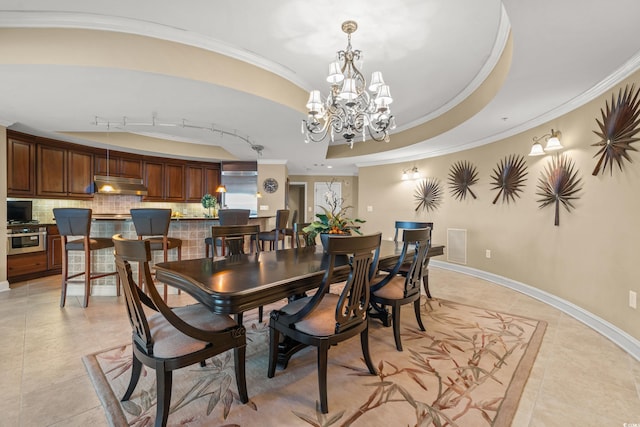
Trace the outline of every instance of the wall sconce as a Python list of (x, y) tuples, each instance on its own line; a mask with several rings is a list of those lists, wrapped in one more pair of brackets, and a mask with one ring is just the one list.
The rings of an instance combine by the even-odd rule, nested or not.
[[(555, 151), (559, 150), (563, 148), (562, 144), (560, 142), (561, 132), (552, 130), (551, 128), (551, 132), (540, 137), (534, 137), (533, 139), (534, 143), (528, 156), (537, 156), (546, 154), (546, 152)], [(546, 147), (543, 148), (541, 141), (546, 141)]]
[(417, 167), (414, 166), (413, 168), (409, 169), (403, 171), (402, 176), (402, 180), (408, 180), (411, 176), (411, 179), (419, 179), (420, 175)]

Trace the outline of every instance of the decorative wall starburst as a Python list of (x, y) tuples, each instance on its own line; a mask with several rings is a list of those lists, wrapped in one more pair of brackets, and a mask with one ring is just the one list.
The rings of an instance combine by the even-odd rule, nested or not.
[(628, 151), (638, 151), (629, 144), (640, 140), (634, 136), (640, 131), (640, 119), (639, 96), (640, 90), (634, 92), (634, 85), (627, 85), (624, 90), (620, 89), (617, 100), (612, 93), (611, 107), (607, 101), (605, 110), (601, 109), (602, 121), (596, 119), (600, 131), (592, 131), (602, 139), (593, 145), (601, 147), (594, 157), (600, 156), (592, 175), (596, 176), (601, 169), (603, 174), (608, 165), (612, 176), (613, 165), (614, 161), (622, 171), (623, 158), (631, 162)]
[(555, 220), (554, 225), (559, 227), (559, 207), (561, 202), (568, 212), (574, 207), (571, 201), (580, 198), (576, 195), (581, 189), (581, 179), (577, 176), (577, 172), (574, 168), (574, 163), (567, 157), (563, 155), (553, 157), (539, 179), (537, 187), (539, 191), (536, 194), (542, 197), (536, 201), (540, 203), (539, 207), (543, 208), (555, 202)]
[(449, 178), (448, 180), (451, 193), (456, 199), (462, 200), (466, 198), (467, 192), (476, 200), (476, 197), (470, 187), (478, 182), (476, 167), (467, 161), (458, 161), (452, 165), (449, 174)]
[(493, 170), (494, 174), (490, 177), (494, 180), (492, 190), (499, 190), (492, 203), (496, 204), (501, 194), (503, 202), (515, 201), (515, 196), (519, 197), (519, 193), (524, 185), (525, 177), (527, 175), (524, 157), (520, 155), (511, 155), (499, 161), (498, 168)]
[(415, 193), (415, 199), (418, 203), (415, 211), (422, 209), (426, 211), (436, 210), (442, 201), (442, 189), (439, 180), (436, 178), (426, 178), (418, 183)]

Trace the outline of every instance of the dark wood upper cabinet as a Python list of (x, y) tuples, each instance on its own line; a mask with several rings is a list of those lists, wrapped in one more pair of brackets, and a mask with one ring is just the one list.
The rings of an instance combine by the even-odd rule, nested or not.
[(221, 176), (220, 165), (214, 165), (205, 167), (205, 179), (204, 183), (203, 194), (209, 194), (216, 195), (216, 191), (221, 182)]
[(206, 193), (203, 191), (205, 180), (205, 174), (204, 172), (205, 168), (201, 166), (187, 165), (185, 169), (186, 183), (185, 194), (186, 192), (186, 202), (200, 202), (202, 197)]
[(36, 187), (35, 165), (36, 147), (34, 143), (11, 138), (7, 139), (7, 192), (9, 196), (19, 197), (30, 196), (34, 196)]
[(171, 201), (185, 201), (185, 169), (183, 164), (176, 164), (166, 163), (164, 171), (165, 175), (165, 199)]
[(93, 197), (93, 178), (94, 174), (93, 163), (94, 163), (93, 154), (71, 150), (68, 150), (67, 154), (68, 162), (67, 181), (68, 197)]
[(143, 182), (147, 188), (148, 194), (142, 198), (147, 201), (160, 201), (164, 200), (164, 163), (158, 162), (144, 161), (144, 175)]
[(95, 155), (95, 175), (111, 176), (141, 179), (143, 178), (143, 163), (142, 158), (136, 155), (132, 154), (117, 152), (117, 154), (109, 154), (109, 164), (107, 170), (107, 158), (106, 154), (99, 154)]
[(37, 186), (36, 195), (44, 197), (67, 197), (67, 150), (64, 148), (49, 146), (38, 144), (37, 149)]

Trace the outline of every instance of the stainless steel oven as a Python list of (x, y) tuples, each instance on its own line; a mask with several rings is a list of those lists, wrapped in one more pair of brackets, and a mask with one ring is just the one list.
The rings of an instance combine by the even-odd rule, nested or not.
[(30, 226), (32, 227), (25, 227), (9, 228), (8, 231), (7, 254), (10, 255), (44, 251), (46, 250), (46, 227)]

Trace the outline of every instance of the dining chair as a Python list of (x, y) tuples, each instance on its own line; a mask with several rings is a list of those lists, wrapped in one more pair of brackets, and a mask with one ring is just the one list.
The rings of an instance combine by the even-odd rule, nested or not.
[[(372, 268), (377, 262), (382, 234), (378, 234), (363, 236), (337, 236), (329, 239), (327, 255), (328, 259), (328, 266), (318, 289), (313, 296), (298, 299), (271, 313), (269, 323), (270, 333), (268, 377), (273, 378), (275, 374), (280, 336), (288, 337), (299, 343), (317, 347), (317, 363), (321, 413), (328, 413), (327, 382), (328, 348), (359, 334), (363, 356), (369, 372), (373, 375), (377, 373), (370, 356), (368, 340), (368, 320), (367, 313), (370, 295), (369, 284)], [(348, 277), (339, 295), (330, 291), (330, 286), (334, 281), (337, 258), (347, 259), (349, 266)]]
[(295, 241), (294, 243), (295, 236), (295, 232), (293, 226), (297, 221), (298, 214), (298, 210), (294, 210), (291, 219), (290, 224), (291, 222), (291, 227), (289, 227), (285, 226), (283, 233), (286, 237), (284, 238), (289, 237), (290, 243), (290, 247), (293, 248), (295, 247)]
[[(400, 221), (395, 221), (395, 227), (394, 242), (398, 242), (398, 238), (400, 231), (407, 229), (411, 229), (430, 228), (430, 233), (429, 238), (431, 241), (431, 234), (433, 230), (433, 222)], [(424, 286), (425, 291), (428, 298), (432, 298), (429, 288), (428, 283), (428, 261), (425, 267), (423, 280)], [(406, 276), (409, 270), (411, 264), (411, 260), (407, 260), (399, 269), (398, 273), (404, 276)], [(393, 268), (389, 268), (384, 271), (390, 272)]]
[[(380, 319), (385, 326), (389, 326), (389, 316), (392, 324), (396, 347), (398, 351), (402, 351), (402, 347), (400, 335), (400, 313), (402, 305), (413, 303), (417, 323), (421, 330), (425, 331), (420, 312), (420, 290), (428, 253), (431, 243), (429, 227), (421, 229), (403, 229), (403, 245), (401, 254), (396, 264), (390, 272), (381, 272), (374, 277), (371, 282), (371, 310), (368, 316)], [(415, 247), (408, 271), (405, 275), (400, 274), (401, 267), (406, 264), (406, 256), (411, 245)], [(387, 312), (387, 307), (391, 307), (391, 315)]]
[[(234, 350), (235, 377), (240, 399), (244, 404), (248, 402), (245, 370), (246, 332), (245, 328), (226, 315), (215, 314), (200, 303), (174, 308), (168, 307), (154, 286), (148, 287), (147, 296), (133, 279), (131, 263), (135, 263), (148, 281), (152, 280), (149, 265), (151, 258), (151, 243), (147, 240), (128, 240), (119, 235), (114, 235), (113, 240), (117, 270), (122, 281), (129, 319), (133, 330), (132, 339), (133, 356), (130, 381), (121, 401), (128, 401), (136, 387), (144, 365), (155, 370), (157, 403), (155, 427), (165, 426), (168, 419), (172, 388), (172, 374), (175, 370), (198, 363), (203, 367), (207, 359), (232, 349)], [(149, 311), (156, 312), (148, 316)]]
[(311, 224), (309, 223), (297, 223), (297, 222), (293, 224), (293, 243), (297, 248), (311, 246), (316, 246), (316, 241), (315, 236), (308, 232), (303, 231), (304, 228)]
[(270, 250), (277, 249), (278, 242), (282, 242), (282, 250), (285, 246), (285, 235), (284, 231), (288, 222), (289, 210), (283, 209), (276, 211), (276, 217), (275, 228), (270, 231), (264, 231), (260, 233), (257, 239), (259, 244), (261, 244), (263, 252), (265, 250), (264, 243), (268, 241)]
[[(249, 221), (250, 211), (249, 209), (222, 209), (218, 211), (219, 225), (223, 226), (232, 225), (247, 225)], [(221, 245), (221, 253), (224, 257), (224, 248), (221, 241), (216, 241), (214, 247), (213, 243), (214, 241), (210, 236), (205, 239), (205, 249), (206, 257), (209, 258), (209, 250), (211, 246), (211, 256), (215, 257), (217, 254), (217, 247)]]
[[(212, 239), (221, 241), (223, 246), (223, 256), (230, 257), (241, 255), (246, 253), (245, 249), (249, 244), (249, 253), (254, 253), (258, 255), (260, 251), (260, 246), (256, 243), (254, 252), (253, 247), (260, 230), (260, 225), (255, 225), (240, 225), (218, 226), (212, 226)], [(236, 313), (235, 316), (237, 324), (242, 324), (243, 318), (243, 313)], [(258, 307), (258, 315), (260, 324), (263, 319), (263, 306)]]
[[(142, 241), (146, 235), (152, 251), (163, 251), (163, 262), (168, 262), (168, 251), (172, 249), (177, 249), (177, 260), (181, 260), (183, 240), (168, 236), (172, 212), (170, 208), (165, 209), (161, 208), (133, 208), (130, 212), (138, 239)], [(164, 299), (167, 300), (167, 286), (165, 283), (164, 288)], [(142, 284), (144, 278), (139, 271), (139, 283)], [(153, 286), (153, 282), (145, 282), (143, 283), (148, 287)]]
[[(120, 297), (120, 284), (116, 271), (108, 272), (95, 272), (91, 270), (92, 258), (92, 252), (113, 247), (111, 237), (90, 237), (92, 210), (85, 208), (54, 208), (53, 213), (61, 238), (62, 270), (62, 282), (60, 307), (64, 307), (66, 302), (67, 286), (71, 279), (84, 275), (84, 296), (82, 306), (87, 308), (91, 291), (91, 281), (99, 278), (116, 275), (116, 292)], [(84, 270), (78, 273), (69, 275), (69, 251), (84, 251)]]

